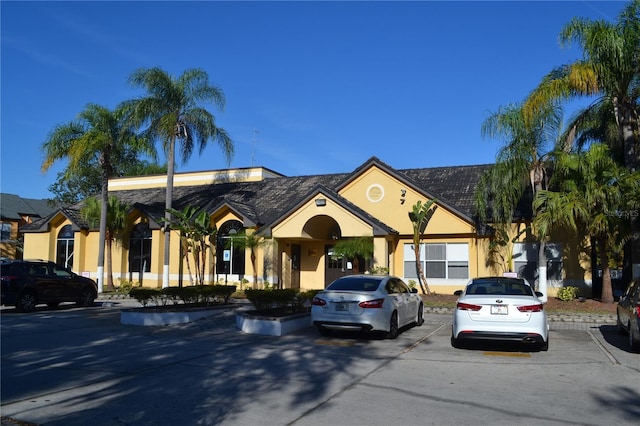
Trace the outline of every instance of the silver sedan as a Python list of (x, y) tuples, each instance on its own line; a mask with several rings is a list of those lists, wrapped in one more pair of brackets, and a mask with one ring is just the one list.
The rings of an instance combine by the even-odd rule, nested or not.
[(387, 337), (392, 339), (397, 337), (400, 328), (412, 324), (422, 325), (424, 321), (423, 316), (423, 302), (416, 289), (411, 289), (399, 278), (391, 276), (364, 275), (352, 275), (339, 278), (332, 283), (323, 291), (319, 293), (313, 298), (311, 310), (312, 322), (323, 336), (334, 330), (346, 330), (367, 332), (376, 331), (384, 332)]

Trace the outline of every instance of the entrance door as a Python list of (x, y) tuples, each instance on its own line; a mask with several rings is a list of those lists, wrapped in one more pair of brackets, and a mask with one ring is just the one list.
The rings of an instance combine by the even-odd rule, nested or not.
[(291, 247), (291, 289), (300, 289), (300, 267), (301, 249), (301, 245), (297, 244), (292, 244)]
[(349, 275), (350, 271), (345, 271), (344, 259), (341, 257), (337, 257), (333, 256), (332, 245), (325, 245), (325, 288), (330, 284), (336, 279), (345, 275)]

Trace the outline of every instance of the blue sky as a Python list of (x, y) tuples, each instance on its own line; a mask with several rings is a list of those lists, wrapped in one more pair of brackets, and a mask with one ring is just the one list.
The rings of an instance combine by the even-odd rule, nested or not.
[[(1, 25), (1, 112), (0, 191), (28, 198), (52, 198), (48, 189), (65, 163), (58, 163), (46, 173), (41, 173), (43, 142), (55, 125), (70, 122), (90, 102), (113, 108), (120, 102), (142, 94), (128, 84), (128, 77), (136, 68), (159, 66), (175, 76), (190, 68), (203, 68), (226, 95), (225, 111), (212, 108), (218, 124), (229, 132), (236, 145), (231, 167), (263, 166), (290, 176), (350, 172), (374, 155), (396, 169), (492, 163), (501, 141), (481, 138), (481, 124), (502, 105), (522, 101), (551, 68), (577, 59), (582, 52), (558, 45), (559, 30), (574, 16), (615, 21), (625, 1), (520, 1), (324, 2), (149, 2), (0, 2)], [(186, 164), (178, 163), (178, 172), (226, 168), (226, 161), (220, 149), (213, 144), (200, 155), (196, 151)]]

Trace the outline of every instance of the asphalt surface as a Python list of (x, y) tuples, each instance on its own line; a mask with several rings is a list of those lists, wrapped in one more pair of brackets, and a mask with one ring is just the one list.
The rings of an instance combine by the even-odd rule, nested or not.
[(395, 341), (349, 334), (321, 338), (312, 328), (281, 337), (246, 335), (235, 328), (235, 314), (231, 309), (188, 324), (154, 327), (124, 326), (118, 321), (121, 308), (139, 305), (130, 300), (99, 300), (94, 308), (43, 309), (29, 315), (2, 310), (2, 359), (0, 407), (2, 426), (13, 425), (315, 425), (496, 424), (543, 425), (586, 424), (636, 424), (640, 414), (640, 355), (625, 350), (623, 336), (617, 336), (610, 318), (566, 317), (551, 323), (551, 346), (549, 352), (534, 352), (506, 347), (457, 350), (449, 346), (451, 314), (426, 312), (424, 326), (406, 329)]

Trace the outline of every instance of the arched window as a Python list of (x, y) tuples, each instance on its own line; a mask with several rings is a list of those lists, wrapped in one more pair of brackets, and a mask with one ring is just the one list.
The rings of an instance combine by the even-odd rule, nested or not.
[(241, 222), (236, 220), (232, 220), (226, 222), (220, 226), (217, 234), (216, 257), (216, 270), (217, 274), (227, 274), (244, 275), (245, 271), (245, 252), (243, 247), (234, 246), (230, 237), (238, 234), (242, 232), (243, 226)]
[(73, 264), (74, 244), (74, 233), (71, 225), (66, 225), (58, 232), (56, 251), (56, 262), (57, 264), (66, 268), (72, 268)]
[(146, 272), (150, 272), (151, 254), (151, 231), (147, 223), (139, 223), (134, 226), (130, 234), (129, 241), (129, 269), (130, 279), (132, 279), (132, 273), (140, 273), (139, 279), (142, 283), (142, 273)]

